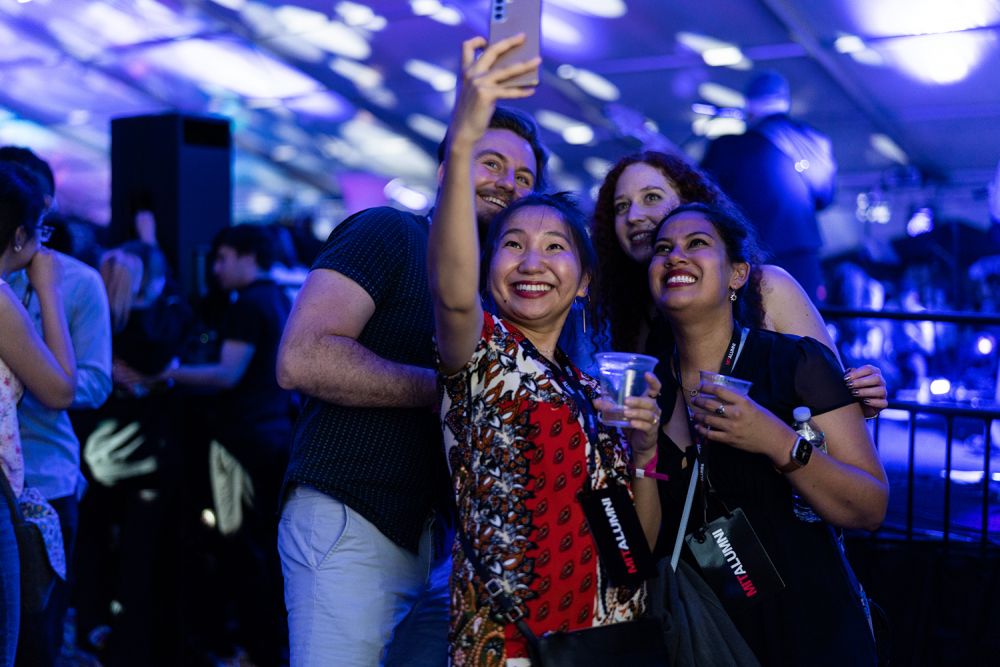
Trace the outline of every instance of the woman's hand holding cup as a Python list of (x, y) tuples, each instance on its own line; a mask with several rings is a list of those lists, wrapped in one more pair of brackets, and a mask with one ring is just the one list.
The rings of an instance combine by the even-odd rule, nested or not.
[(748, 452), (763, 454), (777, 461), (783, 456), (787, 457), (787, 452), (794, 438), (793, 430), (772, 413), (758, 404), (746, 395), (730, 387), (712, 383), (702, 383), (699, 393), (691, 402), (696, 409), (692, 413), (695, 429), (699, 434), (709, 440), (725, 444)]
[[(628, 424), (622, 427), (627, 429), (627, 438), (633, 454), (633, 464), (640, 468), (652, 459), (656, 452), (657, 434), (660, 422), (660, 410), (656, 400), (661, 390), (661, 383), (654, 373), (647, 371), (644, 375), (646, 390), (642, 395), (625, 397), (623, 415)], [(605, 413), (616, 410), (616, 404), (605, 396), (594, 400), (594, 407)]]

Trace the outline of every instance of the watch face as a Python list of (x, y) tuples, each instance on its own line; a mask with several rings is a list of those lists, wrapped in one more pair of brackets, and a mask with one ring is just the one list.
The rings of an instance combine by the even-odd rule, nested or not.
[(811, 443), (803, 438), (799, 438), (796, 442), (791, 453), (791, 458), (801, 466), (805, 466), (808, 462), (812, 454), (813, 446)]

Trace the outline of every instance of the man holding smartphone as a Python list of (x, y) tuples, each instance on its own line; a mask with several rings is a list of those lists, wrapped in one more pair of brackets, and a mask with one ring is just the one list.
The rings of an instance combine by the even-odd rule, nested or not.
[[(279, 384), (308, 396), (295, 430), (278, 539), (284, 577), (292, 666), (446, 665), (451, 533), (441, 522), (450, 492), (436, 412), (438, 399), (433, 342), (433, 318), (426, 268), (428, 218), (384, 207), (358, 212), (333, 230), (297, 297), (280, 345), (277, 369)], [(527, 97), (533, 90), (502, 86), (507, 77), (538, 67), (536, 61), (504, 70), (494, 67), (497, 57), (521, 45), (523, 36), (489, 45), (471, 67), (467, 67), (445, 145), (458, 138), (476, 143), (472, 181), (478, 218), (483, 224), (516, 199), (542, 187), (545, 158), (533, 121), (523, 114), (495, 108), (497, 100)], [(463, 60), (487, 43), (477, 37), (463, 44)]]

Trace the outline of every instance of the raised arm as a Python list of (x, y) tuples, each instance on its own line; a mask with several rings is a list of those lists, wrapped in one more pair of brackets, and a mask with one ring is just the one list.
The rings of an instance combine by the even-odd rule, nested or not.
[(278, 353), (277, 374), (278, 383), (284, 388), (298, 391), (334, 404), (358, 407), (430, 407), (437, 401), (435, 372), (431, 369), (403, 364), (384, 359), (356, 341), (376, 309), (373, 299), (360, 285), (337, 271), (315, 268), (309, 274), (297, 297), (283, 334)]
[[(531, 94), (532, 90), (504, 86), (503, 81), (531, 70), (538, 65), (534, 62), (493, 69), (498, 57), (523, 42), (523, 35), (501, 41), (487, 47), (484, 38), (478, 37), (465, 41), (462, 46), (462, 71), (461, 82), (449, 129), (446, 156), (441, 169), (441, 184), (429, 236), (428, 259), (429, 284), (433, 299), (437, 342), (442, 368), (446, 373), (458, 370), (472, 357), (482, 325), (482, 307), (478, 288), (480, 264), (472, 172), (476, 144), (485, 133), (498, 100), (521, 98)], [(485, 47), (478, 60), (475, 51)]]

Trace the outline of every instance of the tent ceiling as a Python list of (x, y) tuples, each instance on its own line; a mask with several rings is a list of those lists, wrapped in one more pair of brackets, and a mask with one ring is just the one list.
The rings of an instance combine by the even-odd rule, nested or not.
[[(435, 150), (451, 105), (460, 41), (485, 31), (488, 0), (306, 0), (284, 4), (267, 0), (4, 0), (0, 5), (0, 142), (32, 146), (56, 167), (63, 207), (105, 222), (109, 195), (109, 120), (114, 117), (170, 111), (228, 116), (234, 127), (237, 218), (267, 217), (283, 207), (306, 207), (344, 195), (344, 175), (366, 172), (396, 184), (397, 199), (418, 208), (434, 190)], [(879, 0), (815, 0), (806, 4), (784, 0), (546, 0), (543, 27), (544, 72), (538, 94), (521, 104), (543, 124), (545, 140), (555, 153), (556, 185), (589, 193), (609, 163), (648, 140), (670, 142), (697, 158), (709, 134), (738, 129), (738, 93), (755, 71), (772, 67), (790, 79), (795, 113), (831, 135), (841, 168), (842, 183), (861, 189), (874, 187), (903, 162), (934, 183), (983, 189), (1000, 156), (1000, 3), (996, 0)]]

